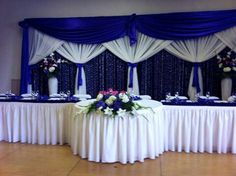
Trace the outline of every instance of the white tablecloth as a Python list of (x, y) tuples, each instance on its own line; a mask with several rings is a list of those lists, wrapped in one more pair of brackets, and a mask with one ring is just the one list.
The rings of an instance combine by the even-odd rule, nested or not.
[(70, 121), (72, 116), (72, 112), (74, 104), (70, 103), (33, 103), (11, 102), (0, 102), (0, 141), (4, 140), (11, 142), (19, 142), (37, 144), (50, 144), (54, 145), (60, 143), (58, 144), (63, 144), (68, 142), (70, 138)]
[[(164, 149), (164, 141), (163, 137), (164, 127), (162, 112), (162, 105), (161, 107), (151, 108), (143, 110), (139, 110), (137, 116), (128, 115), (122, 118), (120, 117), (113, 118), (104, 116), (101, 114), (93, 113), (86, 115), (81, 113), (78, 117), (74, 118), (72, 125), (71, 146), (74, 154), (79, 154), (83, 158), (88, 158), (89, 161), (104, 162), (117, 162), (126, 163), (128, 162), (133, 163), (137, 161), (143, 162), (145, 158), (155, 159), (159, 154), (163, 153)], [(142, 101), (142, 105), (149, 105), (149, 107), (152, 103), (154, 106), (156, 102), (150, 100)], [(148, 104), (145, 102), (149, 102)]]
[(191, 152), (207, 152), (211, 153), (215, 151), (219, 153), (224, 153), (229, 152), (236, 153), (236, 107), (229, 107), (203, 106), (164, 106), (163, 109), (165, 125), (164, 129), (165, 137), (165, 151), (169, 151), (167, 150), (182, 152), (180, 151)]

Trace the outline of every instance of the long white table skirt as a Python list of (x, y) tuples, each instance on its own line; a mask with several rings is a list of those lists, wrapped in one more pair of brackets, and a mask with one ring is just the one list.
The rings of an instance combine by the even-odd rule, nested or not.
[(229, 152), (236, 153), (236, 107), (231, 107), (197, 106), (164, 106), (163, 110), (164, 116), (165, 125), (164, 129), (165, 139), (165, 151), (175, 151), (182, 152), (180, 151), (191, 152), (207, 152), (211, 153), (216, 150), (219, 153), (224, 153)]
[(63, 144), (68, 142), (70, 138), (70, 125), (70, 121), (72, 116), (73, 104), (67, 103), (66, 104), (60, 103), (33, 103), (11, 102), (0, 102), (0, 141), (4, 140), (11, 142), (18, 142), (36, 144), (50, 144), (54, 145), (60, 143), (58, 144)]
[(155, 159), (159, 154), (163, 153), (164, 149), (164, 136), (163, 134), (164, 130), (164, 126), (161, 106), (160, 108), (155, 108), (155, 113), (152, 112), (152, 110), (144, 110), (140, 111), (140, 115), (136, 117), (130, 116), (122, 118), (117, 117), (115, 118), (104, 117), (103, 115), (94, 114), (86, 115), (82, 114), (78, 117), (74, 118), (74, 122), (72, 124), (72, 134), (71, 146), (74, 154), (79, 154), (83, 158), (88, 158), (89, 161), (104, 162), (116, 162), (118, 161), (124, 164), (128, 162), (133, 163), (137, 161), (143, 162), (145, 158)]

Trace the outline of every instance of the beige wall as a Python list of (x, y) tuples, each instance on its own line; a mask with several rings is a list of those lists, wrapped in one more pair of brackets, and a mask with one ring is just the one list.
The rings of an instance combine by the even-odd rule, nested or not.
[(236, 9), (236, 0), (0, 0), (0, 93), (9, 90), (13, 81), (20, 78), (20, 68), (21, 46), (21, 30), (17, 23), (25, 18), (46, 17), (69, 17), (92, 16), (128, 15), (133, 13), (140, 14), (148, 14), (172, 12), (191, 11), (219, 10), (226, 9)]

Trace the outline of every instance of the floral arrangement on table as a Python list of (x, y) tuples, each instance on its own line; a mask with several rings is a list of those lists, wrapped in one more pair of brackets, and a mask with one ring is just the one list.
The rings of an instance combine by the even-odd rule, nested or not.
[(217, 55), (218, 62), (217, 62), (219, 67), (222, 71), (223, 73), (223, 77), (231, 77), (236, 75), (236, 57), (233, 56), (233, 52), (231, 51), (230, 51), (224, 56)]
[(40, 66), (43, 70), (44, 73), (50, 78), (50, 77), (54, 77), (57, 76), (58, 72), (59, 73), (58, 63), (60, 63), (54, 59), (54, 53), (52, 53), (48, 56), (50, 57), (45, 57), (42, 64)]
[(124, 91), (115, 91), (112, 89), (110, 89), (106, 91), (100, 91), (95, 101), (88, 106), (87, 106), (83, 112), (84, 113), (89, 113), (95, 111), (93, 112), (103, 113), (108, 116), (113, 117), (117, 116), (124, 117), (125, 114), (129, 113), (134, 115), (138, 109), (144, 108), (137, 103), (133, 101), (132, 96), (128, 93)]

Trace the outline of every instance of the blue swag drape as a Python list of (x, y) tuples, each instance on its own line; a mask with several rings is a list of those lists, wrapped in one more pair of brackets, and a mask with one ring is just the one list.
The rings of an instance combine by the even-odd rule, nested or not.
[(46, 18), (26, 19), (18, 24), (23, 28), (22, 55), (21, 80), (21, 93), (27, 92), (27, 86), (30, 81), (28, 76), (29, 72), (28, 61), (29, 61), (28, 40), (28, 27), (32, 27), (42, 32), (62, 40), (84, 44), (97, 44), (117, 39), (125, 36), (126, 34), (130, 39), (130, 43), (131, 45), (135, 43), (137, 39), (136, 33), (138, 31), (144, 34), (158, 39), (173, 40), (181, 40), (205, 36), (218, 32), (236, 25), (236, 10), (226, 10), (222, 11), (196, 12), (173, 13), (167, 14), (141, 15), (120, 16), (102, 17), (91, 17), (69, 18)]

